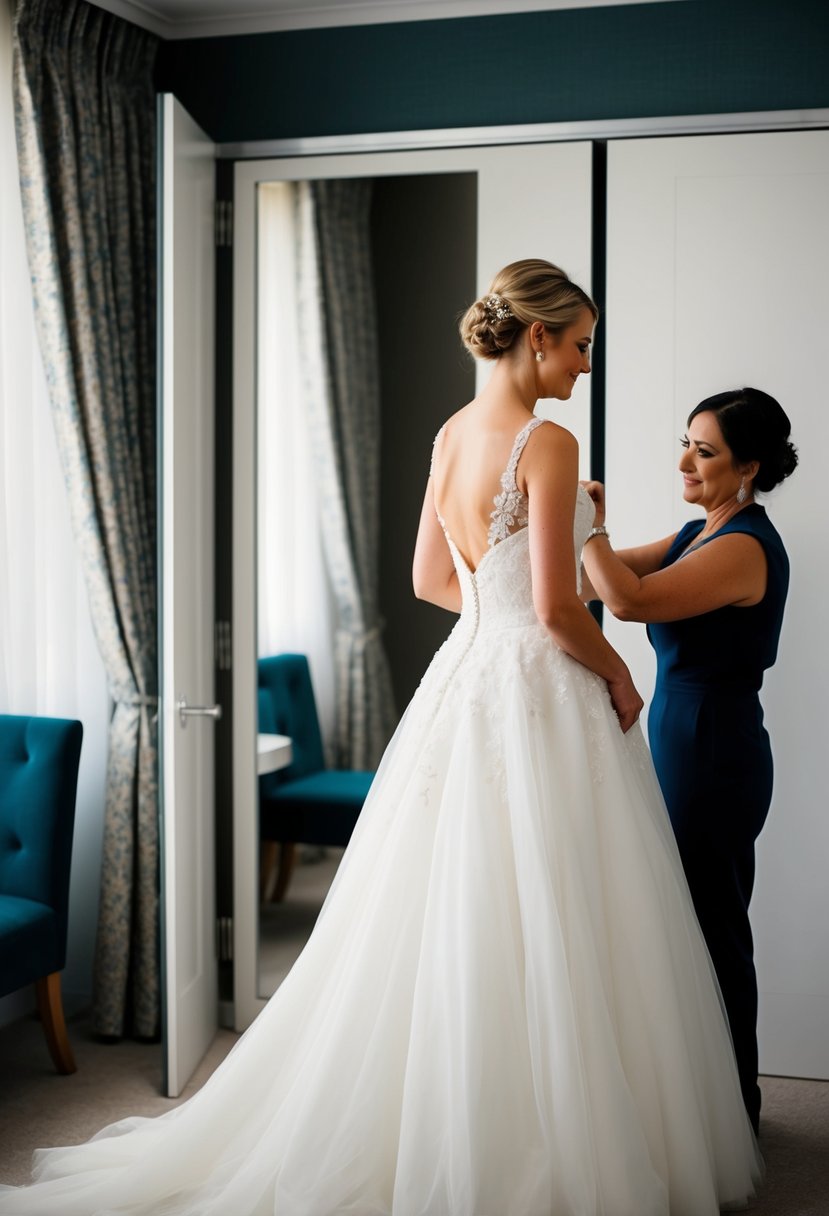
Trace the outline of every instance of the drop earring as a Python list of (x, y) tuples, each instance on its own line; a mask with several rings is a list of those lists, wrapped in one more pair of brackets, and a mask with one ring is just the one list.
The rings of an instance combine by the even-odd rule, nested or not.
[(535, 358), (538, 363), (544, 360), (544, 356), (543, 351), (539, 349), (540, 350), (536, 351)]
[(738, 490), (736, 496), (736, 500), (738, 504), (742, 505), (748, 497), (748, 493), (745, 488), (745, 476), (743, 476)]

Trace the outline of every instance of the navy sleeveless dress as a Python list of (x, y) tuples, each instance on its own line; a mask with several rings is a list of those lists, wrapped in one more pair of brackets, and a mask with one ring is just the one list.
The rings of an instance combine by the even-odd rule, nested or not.
[[(756, 1131), (760, 1108), (756, 1033), (757, 987), (748, 910), (755, 873), (754, 844), (768, 813), (772, 790), (772, 755), (758, 695), (765, 670), (775, 662), (789, 579), (789, 563), (781, 538), (761, 506), (751, 503), (700, 545), (729, 533), (747, 533), (762, 543), (768, 566), (767, 591), (760, 604), (743, 608), (729, 606), (688, 619), (648, 625), (648, 635), (657, 656), (657, 680), (648, 720), (651, 749), (700, 923), (718, 976), (728, 1014), (746, 1107)], [(663, 569), (678, 561), (700, 533), (703, 519), (683, 526), (662, 563)]]

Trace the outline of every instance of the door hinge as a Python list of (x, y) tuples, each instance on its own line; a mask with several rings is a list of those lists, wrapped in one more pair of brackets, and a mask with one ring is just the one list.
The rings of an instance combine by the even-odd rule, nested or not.
[(214, 629), (215, 661), (217, 671), (230, 671), (232, 664), (231, 626), (229, 621), (216, 619)]
[(233, 241), (233, 203), (229, 200), (216, 200), (215, 207), (215, 239), (217, 247), (232, 247)]
[(216, 924), (216, 956), (219, 961), (224, 962), (233, 961), (233, 918), (229, 916), (217, 917)]

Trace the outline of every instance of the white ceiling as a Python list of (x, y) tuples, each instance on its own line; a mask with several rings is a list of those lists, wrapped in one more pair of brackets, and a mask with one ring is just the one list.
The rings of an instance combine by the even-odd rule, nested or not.
[[(571, 8), (596, 7), (627, 3), (632, 0), (92, 0), (96, 5), (166, 38), (187, 38), (250, 34), (296, 29), (465, 17)], [(683, 0), (634, 0), (638, 3), (679, 2)]]

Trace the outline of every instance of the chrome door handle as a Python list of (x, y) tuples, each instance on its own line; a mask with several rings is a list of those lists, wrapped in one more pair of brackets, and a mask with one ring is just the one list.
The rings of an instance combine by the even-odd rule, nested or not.
[(192, 706), (188, 705), (186, 697), (181, 696), (176, 703), (176, 708), (178, 712), (182, 728), (186, 728), (188, 716), (207, 717), (217, 720), (221, 718), (222, 714), (222, 708), (220, 704), (209, 706)]

